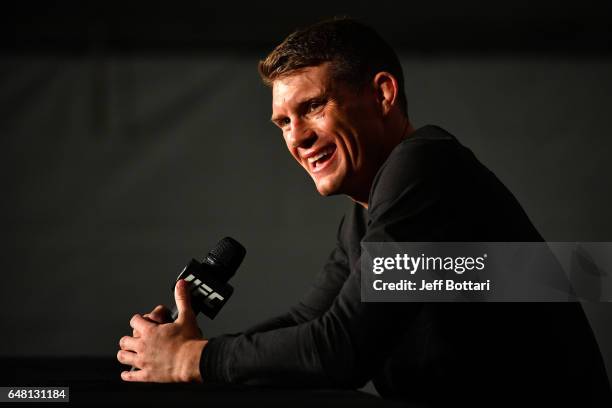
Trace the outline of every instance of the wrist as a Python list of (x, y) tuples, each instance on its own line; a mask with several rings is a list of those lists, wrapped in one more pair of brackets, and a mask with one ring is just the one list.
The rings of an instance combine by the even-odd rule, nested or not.
[(183, 344), (179, 353), (179, 363), (178, 378), (179, 382), (204, 382), (200, 370), (200, 359), (202, 352), (208, 341), (204, 339), (199, 339), (197, 340), (190, 340)]

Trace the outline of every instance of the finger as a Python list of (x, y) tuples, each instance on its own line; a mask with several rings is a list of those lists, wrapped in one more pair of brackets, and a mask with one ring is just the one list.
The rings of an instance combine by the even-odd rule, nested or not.
[(149, 382), (149, 376), (147, 370), (140, 370), (136, 371), (122, 371), (121, 376), (122, 380), (130, 382)]
[[(135, 329), (133, 329), (133, 336), (131, 336), (137, 338), (141, 337), (140, 331)], [(154, 321), (155, 323), (155, 320), (150, 318), (152, 317), (148, 313), (143, 315), (143, 318), (147, 320)]]
[(120, 347), (122, 350), (138, 352), (140, 349), (141, 344), (139, 339), (134, 338), (134, 337), (125, 336), (120, 339), (119, 343)]
[(187, 318), (195, 316), (193, 311), (191, 307), (191, 296), (188, 289), (188, 284), (185, 280), (181, 279), (176, 283), (175, 288), (175, 300), (177, 308), (178, 314), (177, 321), (183, 321)]
[(146, 320), (157, 323), (159, 322), (157, 322), (153, 319), (152, 318), (150, 313), (148, 313), (141, 316)]
[(139, 314), (135, 314), (131, 319), (130, 321), (130, 325), (132, 328), (137, 330), (142, 333), (146, 330), (155, 326), (155, 323), (151, 322), (151, 321), (144, 318), (140, 315)]
[(158, 305), (148, 316), (150, 319), (156, 322), (161, 324), (163, 323), (167, 323), (172, 321), (171, 317), (171, 313), (169, 309), (162, 305)]
[(117, 360), (122, 363), (122, 364), (135, 366), (136, 357), (136, 353), (130, 351), (120, 350), (119, 350), (117, 354)]

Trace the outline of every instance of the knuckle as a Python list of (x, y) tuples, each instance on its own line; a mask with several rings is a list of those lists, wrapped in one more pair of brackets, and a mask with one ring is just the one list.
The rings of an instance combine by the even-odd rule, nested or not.
[(121, 340), (124, 347), (121, 347), (125, 349), (127, 347), (130, 340), (130, 337), (126, 336), (122, 337), (122, 340)]

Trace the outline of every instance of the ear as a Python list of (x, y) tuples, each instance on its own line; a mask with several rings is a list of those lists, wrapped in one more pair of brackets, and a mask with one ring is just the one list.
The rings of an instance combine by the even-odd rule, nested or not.
[(373, 81), (374, 88), (377, 95), (377, 101), (380, 107), (383, 116), (386, 116), (397, 102), (398, 91), (398, 84), (396, 78), (388, 72), (383, 71), (377, 73), (374, 78)]

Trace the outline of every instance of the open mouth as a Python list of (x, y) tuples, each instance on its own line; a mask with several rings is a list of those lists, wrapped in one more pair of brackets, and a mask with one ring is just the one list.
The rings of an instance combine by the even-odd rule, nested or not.
[(317, 172), (323, 169), (328, 162), (330, 162), (331, 158), (333, 157), (336, 150), (336, 146), (332, 144), (324, 148), (316, 155), (308, 158), (308, 162), (310, 167), (313, 172)]

